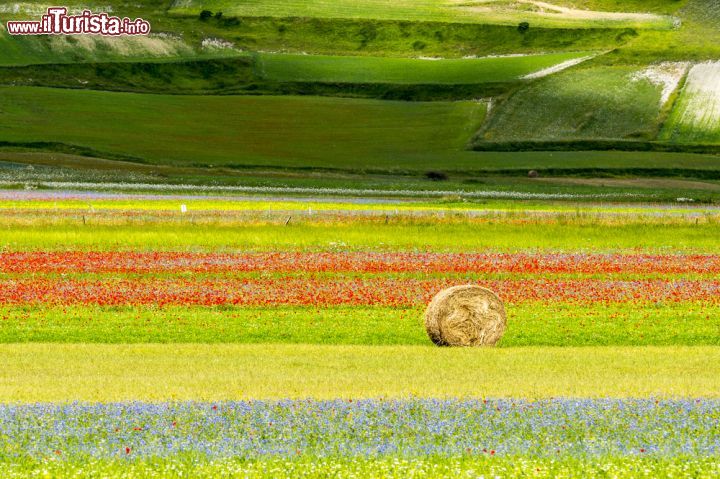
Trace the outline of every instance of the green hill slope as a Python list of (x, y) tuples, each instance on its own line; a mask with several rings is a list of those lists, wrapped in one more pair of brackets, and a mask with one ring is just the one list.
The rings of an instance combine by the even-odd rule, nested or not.
[[(30, 149), (35, 163), (43, 152), (61, 152), (175, 168), (205, 168), (214, 179), (238, 169), (265, 168), (273, 172), (264, 181), (272, 185), (282, 169), (312, 175), (314, 171), (405, 173), (448, 172), (459, 175), (526, 176), (530, 168), (546, 175), (591, 177), (577, 179), (584, 189), (593, 189), (598, 175), (713, 178), (720, 151), (720, 96), (715, 65), (720, 61), (720, 4), (714, 0), (518, 0), (398, 0), (290, 0), (140, 0), (133, 4), (112, 0), (106, 5), (86, 5), (94, 10), (111, 9), (115, 14), (147, 18), (154, 28), (151, 37), (11, 37), (0, 31), (0, 147), (10, 154)], [(34, 0), (0, 10), (8, 18), (30, 18), (46, 6)], [(457, 185), (499, 184), (484, 178), (452, 179)], [(542, 191), (553, 178), (522, 186)], [(642, 153), (638, 150), (669, 151), (674, 153)], [(87, 6), (72, 0), (72, 9)], [(101, 90), (139, 93), (122, 95)], [(56, 87), (52, 91), (27, 86)]]

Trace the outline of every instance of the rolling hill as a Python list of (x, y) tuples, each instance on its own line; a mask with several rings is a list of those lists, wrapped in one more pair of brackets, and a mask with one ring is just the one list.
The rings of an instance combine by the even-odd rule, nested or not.
[[(370, 186), (423, 188), (422, 179), (428, 172), (440, 172), (449, 188), (482, 189), (503, 181), (514, 188), (544, 189), (550, 185), (517, 180), (531, 168), (555, 179), (562, 188), (578, 189), (577, 177), (619, 176), (643, 190), (646, 177), (715, 181), (713, 171), (720, 149), (720, 29), (720, 7), (711, 0), (661, 0), (641, 1), (591, 0), (540, 2), (422, 0), (391, 2), (385, 0), (288, 2), (275, 0), (146, 0), (132, 4), (114, 1), (92, 8), (150, 20), (154, 31), (149, 37), (13, 37), (0, 31), (0, 86), (0, 144), (15, 167), (32, 157), (35, 164), (51, 165), (41, 154), (71, 153), (88, 161), (60, 162), (56, 167), (79, 174), (99, 159), (162, 167), (163, 173), (152, 181), (169, 181), (294, 184), (298, 181), (332, 183), (331, 179), (318, 180), (315, 172), (334, 171)], [(0, 9), (1, 20), (32, 18), (46, 7), (38, 1)], [(705, 198), (714, 196), (710, 182)]]

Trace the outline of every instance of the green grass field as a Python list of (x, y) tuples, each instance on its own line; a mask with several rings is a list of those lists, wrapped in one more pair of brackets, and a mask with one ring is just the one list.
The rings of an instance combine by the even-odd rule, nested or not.
[[(181, 478), (189, 474), (197, 478), (209, 479), (221, 476), (240, 475), (248, 479), (308, 478), (332, 476), (339, 473), (360, 477), (373, 477), (381, 474), (387, 479), (420, 478), (471, 478), (478, 474), (503, 474), (499, 477), (525, 477), (529, 471), (535, 471), (534, 476), (540, 478), (571, 477), (601, 477), (606, 474), (608, 469), (621, 473), (627, 478), (672, 477), (682, 474), (693, 474), (701, 478), (720, 473), (715, 460), (694, 458), (682, 456), (669, 459), (621, 458), (605, 457), (602, 464), (595, 464), (573, 459), (539, 459), (529, 460), (521, 457), (503, 458), (474, 458), (374, 459), (370, 460), (346, 459), (304, 459), (249, 461), (245, 460), (229, 460), (199, 463), (190, 457), (181, 462), (176, 459), (160, 459), (141, 461), (107, 460), (97, 461), (92, 464), (93, 473), (111, 477), (117, 475), (140, 477), (156, 474), (169, 478)], [(0, 470), (7, 479), (23, 478), (39, 469), (53, 476), (75, 477), (88, 471), (87, 464), (81, 464), (55, 461), (51, 463), (12, 465), (2, 465)]]
[(642, 11), (666, 14), (671, 14), (676, 12), (680, 8), (687, 2), (670, 0), (574, 0), (570, 2), (564, 1), (556, 3), (560, 5), (570, 5), (579, 8), (589, 10), (628, 12), (642, 12)]
[(270, 54), (259, 54), (256, 67), (260, 76), (273, 80), (286, 81), (357, 83), (434, 84), (466, 84), (496, 82), (513, 82), (528, 74), (542, 70), (566, 61), (587, 56), (588, 52), (563, 53), (514, 57), (498, 57), (471, 59), (433, 60), (420, 60), (393, 58)]
[[(122, 216), (144, 213), (148, 216), (139, 220), (172, 224), (184, 218), (178, 215), (180, 205), (184, 204), (193, 221), (199, 224), (238, 225), (243, 221), (242, 214), (264, 214), (263, 220), (272, 222), (274, 216), (295, 212), (301, 221), (313, 220), (312, 215), (305, 218), (301, 214), (311, 212), (336, 216), (349, 220), (356, 214), (358, 222), (368, 221), (368, 216), (382, 217), (389, 213), (401, 223), (412, 223), (409, 217), (414, 214), (427, 217), (425, 222), (447, 217), (447, 222), (457, 222), (466, 218), (515, 219), (542, 221), (542, 216), (578, 225), (584, 218), (590, 223), (594, 217), (598, 224), (610, 223), (612, 215), (616, 215), (627, 223), (639, 223), (645, 221), (653, 224), (672, 220), (675, 215), (679, 225), (689, 217), (703, 216), (703, 222), (717, 219), (718, 211), (713, 205), (693, 205), (692, 209), (680, 204), (612, 203), (589, 202), (581, 204), (557, 201), (533, 200), (516, 201), (512, 199), (464, 201), (452, 197), (436, 199), (390, 199), (383, 196), (376, 198), (351, 202), (343, 198), (303, 196), (294, 196), (271, 198), (239, 194), (218, 197), (201, 195), (188, 195), (182, 196), (104, 193), (62, 197), (62, 194), (31, 199), (21, 197), (0, 199), (0, 213), (19, 214), (17, 219), (9, 217), (0, 223), (8, 227), (19, 224), (30, 225), (36, 220), (39, 225), (52, 223), (46, 216), (48, 210), (58, 214), (54, 224), (71, 224), (78, 214), (86, 214), (88, 219), (96, 218), (99, 224), (120, 224), (129, 219)], [(122, 215), (119, 222), (113, 215), (118, 213)], [(317, 221), (326, 223), (328, 218), (321, 218)], [(5, 190), (7, 195), (12, 196), (12, 191)], [(31, 214), (38, 214), (33, 221)]]
[[(421, 308), (357, 307), (223, 307), (175, 306), (156, 308), (122, 306), (118, 307), (76, 306), (39, 307), (5, 306), (0, 309), (3, 326), (0, 330), (0, 343), (93, 343), (108, 344), (149, 343), (260, 344), (427, 345), (427, 337), (421, 325), (423, 312)], [(720, 346), (719, 326), (709, 318), (717, 318), (720, 307), (689, 302), (659, 306), (653, 304), (609, 305), (603, 307), (556, 302), (548, 304), (530, 302), (514, 304), (509, 309), (509, 331), (500, 343), (503, 348), (538, 346), (566, 347), (633, 346)], [(458, 283), (472, 281), (466, 277), (459, 277)]]
[[(22, 143), (55, 142), (87, 148), (111, 155), (120, 155), (150, 163), (184, 166), (268, 166), (378, 168), (387, 169), (436, 164), (440, 161), (459, 155), (484, 118), (487, 104), (481, 102), (427, 103), (411, 103), (300, 97), (205, 97), (149, 95), (25, 88), (5, 88), (0, 99), (4, 123), (11, 126), (3, 135), (3, 140)], [(345, 125), (342, 129), (328, 128), (335, 125)]]
[(182, 225), (177, 218), (169, 224), (158, 224), (152, 219), (117, 216), (114, 226), (91, 220), (90, 228), (82, 225), (82, 215), (76, 215), (57, 221), (33, 221), (30, 225), (12, 221), (10, 227), (5, 222), (0, 247), (11, 250), (125, 250), (160, 251), (315, 250), (331, 250), (340, 247), (351, 250), (397, 250), (410, 249), (448, 251), (476, 251), (484, 249), (499, 251), (516, 251), (531, 248), (539, 250), (562, 250), (630, 251), (640, 249), (655, 251), (710, 252), (715, 251), (720, 224), (714, 220), (697, 224), (694, 218), (683, 220), (668, 219), (654, 225), (650, 216), (631, 224), (623, 224), (623, 218), (607, 221), (573, 220), (572, 215), (553, 221), (534, 221), (521, 218), (518, 222), (494, 220), (467, 223), (462, 220), (438, 225), (434, 220), (393, 223), (385, 226), (383, 217), (364, 222), (342, 221), (332, 224), (297, 219), (285, 227), (286, 216), (257, 224), (227, 224), (194, 226), (188, 219)]
[(222, 0), (199, 1), (195, 0), (180, 0), (173, 3), (172, 12), (177, 14), (196, 15), (204, 9), (231, 15), (251, 17), (301, 17), (366, 19), (443, 22), (483, 23), (506, 25), (515, 25), (525, 20), (542, 27), (559, 27), (580, 28), (597, 27), (666, 29), (672, 27), (672, 19), (667, 16), (651, 14), (642, 15), (622, 14), (609, 15), (598, 12), (578, 14), (574, 11), (549, 10), (544, 12), (532, 3), (514, 3), (502, 1), (489, 2), (485, 5), (481, 2), (454, 3), (447, 0), (396, 1), (374, 0), (351, 1), (345, 0), (332, 2), (320, 0), (305, 2), (286, 2), (253, 0), (239, 4)]

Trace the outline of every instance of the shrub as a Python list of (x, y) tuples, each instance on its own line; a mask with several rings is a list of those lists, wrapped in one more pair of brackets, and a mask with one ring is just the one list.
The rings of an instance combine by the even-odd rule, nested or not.
[(430, 171), (425, 174), (426, 178), (430, 179), (432, 181), (444, 181), (448, 179), (448, 175), (446, 173), (437, 171)]
[(425, 42), (421, 41), (417, 40), (419, 41), (415, 41), (412, 46), (414, 50), (419, 51), (419, 50), (423, 50), (427, 45)]

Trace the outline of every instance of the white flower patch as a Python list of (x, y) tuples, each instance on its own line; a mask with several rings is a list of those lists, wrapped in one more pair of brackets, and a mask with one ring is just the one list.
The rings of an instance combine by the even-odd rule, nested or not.
[(645, 80), (656, 86), (661, 87), (662, 91), (660, 105), (665, 105), (677, 88), (680, 82), (686, 73), (690, 65), (688, 62), (665, 62), (656, 65), (652, 65), (645, 69), (632, 75), (631, 81), (635, 82)]
[(482, 56), (474, 55), (465, 55), (462, 60), (475, 60), (489, 58), (511, 58), (526, 57), (530, 57), (536, 55), (535, 53), (510, 53), (503, 55), (486, 55)]
[(235, 49), (235, 45), (231, 42), (222, 39), (214, 38), (204, 38), (201, 43), (201, 47), (204, 49), (224, 50), (231, 49)]
[(234, 186), (220, 186), (180, 184), (134, 183), (102, 182), (42, 181), (28, 183), (10, 180), (0, 181), (0, 187), (15, 187), (19, 186), (42, 187), (43, 189), (113, 191), (136, 191), (140, 190), (151, 191), (214, 192), (227, 192), (253, 194), (325, 195), (336, 196), (371, 197), (447, 198), (448, 197), (488, 199), (536, 199), (540, 200), (585, 199), (617, 199), (637, 197), (641, 195), (629, 193), (577, 194), (557, 193), (535, 193), (516, 191), (474, 191), (452, 190), (390, 190), (338, 188), (266, 187)]
[(174, 0), (171, 5), (171, 9), (178, 8), (191, 8), (195, 5), (193, 0)]

